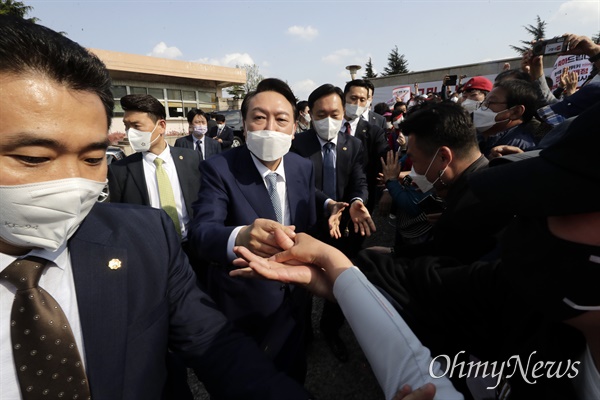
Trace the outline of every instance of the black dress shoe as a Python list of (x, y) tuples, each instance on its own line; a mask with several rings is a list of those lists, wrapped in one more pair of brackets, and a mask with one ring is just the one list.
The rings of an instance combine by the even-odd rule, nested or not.
[(338, 335), (334, 334), (335, 335), (330, 335), (324, 336), (325, 341), (328, 346), (335, 357), (340, 361), (344, 363), (348, 361), (349, 357), (347, 348), (344, 343)]

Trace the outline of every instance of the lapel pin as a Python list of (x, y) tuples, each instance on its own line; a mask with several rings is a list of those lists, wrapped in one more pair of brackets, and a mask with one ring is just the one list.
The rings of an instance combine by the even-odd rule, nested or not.
[(183, 156), (181, 154), (179, 157), (180, 160), (183, 160)]
[(111, 259), (108, 263), (108, 267), (112, 270), (116, 270), (121, 268), (122, 264), (120, 260), (118, 259)]
[(345, 151), (347, 150), (347, 147), (343, 147), (342, 150)]

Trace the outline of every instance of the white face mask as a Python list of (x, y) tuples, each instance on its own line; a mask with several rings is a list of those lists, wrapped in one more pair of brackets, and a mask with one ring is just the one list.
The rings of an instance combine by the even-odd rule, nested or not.
[(153, 143), (157, 141), (160, 136), (151, 141), (151, 137), (155, 130), (158, 125), (158, 120), (154, 128), (151, 132), (144, 132), (130, 127), (127, 131), (127, 136), (131, 146), (134, 152), (141, 152), (148, 151)]
[(302, 116), (308, 125), (311, 121), (311, 117), (309, 113), (307, 113)]
[(206, 125), (194, 125), (193, 128), (193, 132), (194, 136), (198, 138), (202, 138), (207, 132), (208, 130), (208, 126)]
[(356, 104), (346, 104), (345, 108), (345, 112), (346, 116), (349, 120), (353, 120), (360, 116), (365, 112), (367, 108), (366, 107), (362, 107)]
[(393, 126), (392, 122), (387, 121), (386, 124), (387, 129), (392, 129), (393, 127)]
[(7, 186), (0, 186), (0, 207), (1, 213), (0, 236), (4, 241), (13, 245), (28, 248), (42, 248), (54, 252), (72, 236), (98, 199), (106, 183), (82, 178), (69, 178), (30, 184)]
[(223, 129), (224, 128), (224, 124), (217, 124), (218, 129)]
[(313, 121), (313, 126), (319, 137), (326, 141), (329, 141), (336, 137), (341, 128), (343, 121), (328, 117), (323, 119)]
[(246, 144), (251, 153), (255, 155), (259, 159), (267, 162), (274, 161), (279, 159), (289, 152), (290, 146), (291, 148), (292, 135), (280, 132), (267, 130), (263, 130), (259, 131), (247, 131), (246, 138)]
[(476, 129), (479, 134), (488, 130), (492, 127), (497, 124), (509, 120), (507, 119), (496, 122), (496, 116), (501, 112), (505, 111), (495, 112), (488, 108), (484, 111), (480, 107), (473, 112), (473, 122)]
[(441, 177), (445, 171), (447, 167), (438, 174), (438, 178), (433, 182), (430, 182), (426, 176), (438, 153), (440, 149), (438, 149), (430, 162), (425, 174), (418, 174), (414, 169), (414, 165), (411, 169), (409, 176), (411, 176), (412, 180), (417, 186), (421, 192), (425, 193), (433, 189), (435, 184)]
[(469, 113), (474, 112), (480, 105), (482, 103), (471, 99), (465, 99), (461, 104), (462, 107), (466, 109)]

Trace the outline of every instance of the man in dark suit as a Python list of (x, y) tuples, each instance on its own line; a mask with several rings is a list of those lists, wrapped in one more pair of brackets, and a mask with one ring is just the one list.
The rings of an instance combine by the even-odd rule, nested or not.
[(188, 111), (187, 118), (189, 126), (189, 135), (178, 139), (175, 142), (174, 147), (188, 148), (197, 151), (200, 155), (200, 159), (203, 160), (207, 159), (221, 152), (221, 147), (219, 144), (212, 140), (205, 139), (208, 131), (209, 130), (207, 120), (210, 116), (199, 109), (195, 108)]
[(225, 116), (221, 114), (217, 114), (215, 117), (216, 121), (216, 126), (209, 129), (208, 136), (213, 139), (220, 144), (222, 150), (226, 150), (230, 148), (233, 142), (234, 134), (233, 129), (226, 125)]
[[(192, 217), (192, 204), (198, 195), (200, 176), (198, 167), (200, 163), (199, 152), (184, 148), (169, 146), (164, 138), (166, 127), (166, 115), (164, 106), (151, 95), (128, 95), (121, 98), (121, 105), (125, 112), (123, 119), (131, 145), (136, 152), (122, 160), (111, 163), (108, 172), (110, 202), (138, 204), (165, 209), (173, 220), (176, 228), (181, 234), (183, 244), (187, 241), (189, 221)], [(159, 159), (163, 161), (162, 167), (167, 173), (176, 210), (170, 213), (169, 204), (165, 204), (165, 199), (158, 181), (158, 167), (155, 162)]]
[[(7, 122), (0, 125), (0, 156), (3, 172), (0, 177), (2, 219), (11, 222), (0, 229), (0, 270), (32, 262), (30, 256), (42, 257), (43, 273), (38, 283), (47, 298), (53, 297), (64, 314), (65, 325), (56, 326), (63, 336), (68, 330), (73, 342), (56, 343), (54, 357), (38, 357), (47, 366), (54, 360), (61, 361), (62, 348), (78, 349), (82, 363), (73, 363), (86, 377), (82, 380), (72, 381), (83, 394), (79, 398), (107, 399), (162, 399), (166, 375), (166, 355), (169, 349), (183, 358), (205, 383), (209, 392), (218, 398), (289, 399), (307, 399), (307, 393), (291, 379), (276, 371), (251, 341), (235, 331), (208, 296), (198, 288), (171, 220), (162, 210), (126, 204), (95, 204), (106, 181), (107, 167), (106, 161), (107, 133), (114, 107), (110, 76), (104, 65), (97, 57), (59, 33), (18, 18), (0, 16), (0, 90), (7, 95), (0, 98), (0, 107)], [(13, 343), (10, 320), (12, 301), (21, 290), (2, 273), (0, 277), (0, 351), (2, 355), (0, 381), (3, 398), (43, 399), (45, 385), (69, 385), (67, 377), (53, 381), (54, 369), (45, 369), (35, 377), (37, 385), (25, 386), (23, 369), (13, 363), (25, 342)], [(37, 358), (27, 365), (32, 372), (38, 370)], [(55, 335), (52, 324), (44, 324), (43, 329)], [(73, 399), (72, 387), (64, 390)], [(31, 284), (37, 294), (37, 284)]]
[[(350, 257), (356, 255), (361, 248), (364, 237), (376, 229), (365, 205), (368, 197), (367, 184), (362, 163), (362, 144), (359, 139), (339, 132), (344, 114), (345, 99), (342, 90), (330, 84), (324, 84), (311, 93), (308, 100), (313, 125), (313, 129), (297, 134), (293, 142), (293, 151), (312, 161), (315, 169), (315, 180), (317, 191), (317, 210), (327, 210), (326, 215), (321, 219), (319, 237), (340, 250)], [(321, 319), (321, 331), (327, 343), (335, 356), (342, 361), (347, 361), (348, 357), (346, 346), (340, 338), (338, 332), (344, 321), (343, 314), (339, 306), (326, 301)], [(342, 213), (347, 206), (349, 212)], [(341, 231), (349, 232), (343, 235)]]
[(259, 254), (269, 256), (280, 251), (272, 234), (275, 228), (282, 227), (293, 237), (294, 231), (289, 225), (295, 226), (295, 232), (306, 232), (314, 225), (316, 217), (314, 176), (311, 162), (293, 153), (288, 153), (296, 126), (298, 112), (295, 107), (295, 97), (286, 83), (276, 79), (265, 79), (258, 85), (257, 91), (246, 96), (241, 106), (247, 145), (232, 149), (201, 164), (202, 182), (197, 202), (193, 204), (194, 214), (191, 231), (191, 240), (194, 248), (203, 256), (214, 262), (216, 266), (208, 271), (208, 291), (225, 314), (241, 329), (259, 343), (278, 368), (301, 382), (304, 378), (305, 370), (304, 339), (304, 309), (307, 304), (307, 296), (303, 289), (262, 281), (249, 282), (229, 277), (228, 273), (236, 256), (233, 252), (234, 245), (252, 248)]
[(369, 83), (361, 78), (347, 83), (344, 89), (345, 100), (346, 102), (344, 119), (341, 131), (356, 137), (362, 141), (364, 150), (364, 165), (369, 191), (369, 200), (366, 207), (372, 212), (379, 196), (379, 191), (377, 187), (377, 178), (378, 174), (381, 170), (381, 163), (380, 159), (384, 156), (389, 148), (386, 138), (384, 130), (378, 126), (373, 125), (361, 118), (366, 109), (369, 94)]

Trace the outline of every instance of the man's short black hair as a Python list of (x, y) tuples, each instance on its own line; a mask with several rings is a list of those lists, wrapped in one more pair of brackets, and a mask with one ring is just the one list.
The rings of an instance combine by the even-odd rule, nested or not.
[(407, 107), (407, 104), (404, 102), (400, 101), (395, 103), (393, 109), (394, 107), (394, 110), (399, 108), (400, 107), (405, 106), (403, 107)]
[(357, 79), (350, 81), (345, 85), (344, 92), (344, 96), (349, 92), (352, 87), (362, 87), (366, 89), (367, 89), (367, 93), (372, 87), (374, 91), (374, 86), (369, 81), (362, 79)]
[(377, 103), (374, 107), (373, 111), (378, 114), (381, 115), (385, 114), (385, 113), (390, 111), (389, 105), (388, 104), (384, 102)]
[(247, 94), (242, 102), (241, 111), (243, 120), (245, 120), (247, 115), (249, 104), (252, 98), (258, 93), (272, 91), (281, 94), (291, 104), (293, 112), (293, 117), (294, 123), (297, 119), (299, 114), (296, 105), (297, 100), (288, 84), (280, 79), (274, 78), (268, 78), (261, 81), (257, 86), (256, 90)]
[(537, 86), (531, 82), (527, 82), (522, 80), (505, 80), (496, 84), (495, 88), (502, 88), (506, 93), (507, 109), (518, 105), (524, 106), (525, 110), (522, 116), (523, 123), (529, 122), (533, 118), (536, 113), (537, 109), (541, 107), (540, 100), (540, 92)]
[(226, 120), (225, 116), (221, 114), (216, 114), (215, 117), (216, 122), (225, 122)]
[(198, 115), (204, 116), (208, 123), (209, 118), (210, 120), (209, 114), (200, 109), (196, 108), (192, 108), (187, 114), (187, 120), (190, 125), (192, 124), (194, 118)]
[(371, 92), (371, 95), (374, 95), (375, 89), (375, 88), (371, 81), (366, 79), (364, 80), (368, 86), (368, 90), (369, 88)]
[(299, 112), (304, 110), (308, 105), (308, 101), (304, 100), (297, 102), (297, 106), (296, 106)]
[(131, 111), (146, 112), (155, 123), (161, 119), (166, 119), (166, 114), (165, 107), (154, 97), (150, 95), (136, 94), (131, 94), (123, 97), (119, 100), (124, 111)]
[(420, 149), (427, 155), (433, 156), (438, 149), (443, 146), (449, 147), (459, 158), (468, 156), (473, 151), (478, 149), (478, 144), (476, 138), (476, 132), (470, 116), (464, 108), (454, 103), (448, 102), (433, 104), (428, 104), (425, 108), (417, 110), (408, 114), (399, 127), (405, 135), (412, 135), (416, 140)]
[(113, 96), (111, 92), (111, 80), (108, 72), (104, 64), (99, 58), (65, 36), (50, 29), (17, 17), (0, 15), (0, 72), (18, 75), (30, 75), (46, 77), (72, 90), (88, 92), (95, 94), (99, 97), (106, 111), (107, 126), (110, 127), (113, 115), (114, 103)]
[(312, 92), (309, 96), (308, 101), (308, 107), (312, 110), (315, 103), (319, 99), (332, 94), (337, 94), (340, 98), (342, 102), (342, 106), (345, 106), (345, 96), (341, 89), (331, 84), (323, 84)]
[(505, 80), (515, 79), (524, 81), (528, 82), (532, 82), (532, 79), (529, 73), (523, 71), (519, 69), (511, 69), (500, 72), (495, 78), (494, 83), (496, 85), (501, 82)]

